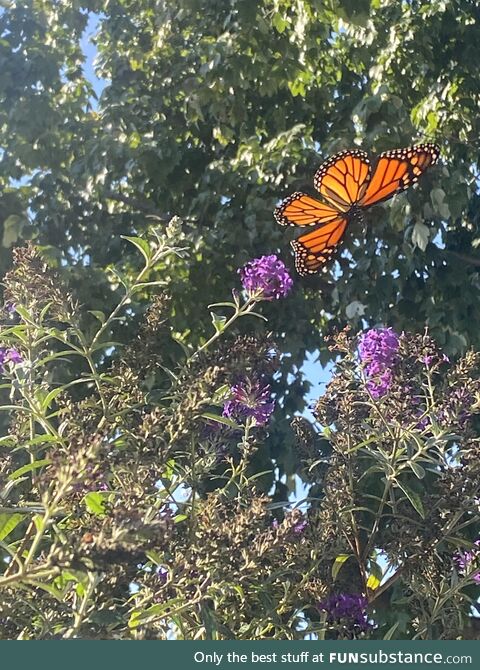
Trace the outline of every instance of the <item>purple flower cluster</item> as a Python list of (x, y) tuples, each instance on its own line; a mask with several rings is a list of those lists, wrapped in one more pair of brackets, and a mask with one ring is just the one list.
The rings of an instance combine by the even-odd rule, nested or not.
[[(303, 514), (298, 517), (298, 520), (291, 526), (289, 531), (292, 535), (292, 539), (300, 538), (304, 533), (308, 525), (308, 520)], [(278, 521), (275, 517), (271, 524), (272, 529), (277, 530), (281, 527)]]
[(9, 362), (16, 364), (21, 363), (23, 359), (20, 353), (14, 348), (10, 348), (0, 347), (0, 372), (3, 372), (5, 368), (5, 364)]
[(367, 387), (373, 398), (377, 399), (384, 396), (390, 389), (392, 381), (392, 373), (391, 368), (397, 357), (399, 345), (399, 337), (392, 328), (382, 328), (378, 329), (371, 329), (361, 335), (358, 349), (361, 362), (365, 364), (365, 373), (368, 378)]
[(474, 543), (475, 547), (468, 551), (458, 551), (454, 557), (456, 563), (460, 572), (464, 577), (467, 573), (477, 584), (480, 584), (480, 538)]
[(325, 600), (319, 603), (318, 608), (319, 610), (327, 612), (327, 619), (328, 623), (335, 624), (341, 623), (355, 631), (363, 632), (367, 630), (372, 626), (368, 622), (366, 610), (368, 602), (366, 597), (360, 594), (351, 594), (341, 593), (331, 595)]
[(292, 528), (292, 533), (296, 536), (302, 536), (306, 529), (308, 524), (308, 520), (306, 518), (299, 520)]
[(275, 404), (271, 397), (271, 390), (269, 385), (257, 380), (244, 379), (239, 383), (231, 387), (230, 391), (233, 397), (224, 403), (223, 416), (238, 421), (249, 417), (253, 417), (257, 425), (262, 426), (266, 424), (270, 418), (275, 408)]
[(250, 261), (238, 271), (240, 275), (243, 288), (249, 293), (261, 292), (260, 298), (266, 300), (279, 299), (286, 296), (293, 286), (293, 282), (284, 263), (278, 259), (276, 255), (270, 255), (257, 258)]
[(156, 575), (160, 584), (163, 585), (167, 582), (168, 578), (168, 569), (167, 569), (162, 566), (158, 566), (155, 571), (155, 575)]

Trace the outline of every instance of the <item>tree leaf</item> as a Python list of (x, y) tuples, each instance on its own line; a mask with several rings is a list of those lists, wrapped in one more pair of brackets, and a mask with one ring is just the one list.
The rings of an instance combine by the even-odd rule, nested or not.
[(423, 251), (425, 251), (429, 240), (430, 232), (429, 228), (421, 222), (416, 222), (413, 229), (412, 236), (412, 242), (414, 246), (419, 247)]
[(93, 491), (95, 492), (90, 492), (84, 496), (83, 501), (88, 511), (95, 515), (100, 516), (104, 516), (106, 512), (105, 505), (108, 498), (111, 494), (109, 492), (105, 492)]

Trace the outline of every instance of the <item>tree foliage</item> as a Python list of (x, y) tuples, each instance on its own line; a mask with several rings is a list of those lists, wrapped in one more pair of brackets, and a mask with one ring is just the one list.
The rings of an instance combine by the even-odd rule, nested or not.
[[(196, 254), (188, 263), (174, 262), (165, 270), (183, 306), (174, 317), (177, 331), (183, 333), (248, 257), (278, 250), (288, 259), (287, 234), (276, 226), (271, 215), (276, 201), (297, 187), (312, 188), (312, 174), (322, 159), (337, 150), (358, 145), (376, 153), (420, 139), (436, 140), (442, 147), (443, 164), (418, 188), (371, 212), (364, 230), (352, 229), (347, 250), (322, 278), (298, 283), (296, 294), (271, 324), (294, 363), (301, 364), (305, 351), (314, 349), (316, 332), (349, 321), (390, 322), (398, 328), (420, 329), (426, 324), (451, 354), (477, 342), (478, 294), (477, 214), (478, 128), (478, 75), (474, 55), (479, 37), (479, 11), (475, 2), (310, 2), (299, 0), (182, 1), (174, 5), (156, 0), (58, 3), (48, 0), (13, 3), (0, 16), (2, 189), (3, 265), (8, 264), (8, 248), (23, 236), (35, 237), (67, 270), (89, 308), (103, 307), (114, 295), (98, 270), (114, 262), (136, 271), (119, 235), (149, 228), (149, 215), (178, 215), (185, 219), (185, 233), (196, 246)], [(98, 101), (83, 72), (80, 42), (89, 14), (97, 16), (97, 71), (106, 84)]]

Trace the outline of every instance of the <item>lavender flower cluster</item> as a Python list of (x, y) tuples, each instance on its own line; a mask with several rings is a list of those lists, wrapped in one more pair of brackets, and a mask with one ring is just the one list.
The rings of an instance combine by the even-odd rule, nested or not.
[(12, 348), (0, 347), (0, 372), (3, 372), (7, 363), (19, 364), (23, 360), (21, 355), (16, 348)]
[(276, 255), (270, 255), (257, 258), (250, 261), (238, 271), (240, 275), (243, 288), (250, 294), (254, 294), (259, 293), (260, 299), (267, 300), (279, 299), (285, 297), (290, 291), (293, 285), (292, 279), (284, 263), (278, 259)]
[(364, 366), (365, 373), (368, 379), (367, 384), (367, 388), (374, 399), (378, 399), (387, 394), (391, 386), (393, 377), (391, 369), (397, 358), (399, 345), (399, 337), (392, 328), (381, 328), (379, 329), (370, 329), (361, 336), (358, 349), (360, 359)]
[(366, 632), (371, 626), (367, 618), (366, 610), (368, 602), (366, 597), (360, 594), (339, 593), (330, 595), (327, 599), (319, 603), (318, 609), (327, 613), (327, 622), (331, 624), (336, 624), (341, 623), (354, 632)]
[(256, 425), (261, 426), (265, 425), (269, 420), (275, 408), (275, 404), (271, 397), (271, 390), (269, 385), (259, 380), (253, 380), (246, 378), (230, 388), (232, 398), (225, 402), (223, 410), (223, 416), (238, 421), (242, 421), (251, 416), (255, 421)]
[(460, 551), (455, 555), (454, 559), (462, 576), (468, 575), (473, 579), (475, 583), (480, 584), (480, 538), (474, 544), (474, 548), (468, 551)]

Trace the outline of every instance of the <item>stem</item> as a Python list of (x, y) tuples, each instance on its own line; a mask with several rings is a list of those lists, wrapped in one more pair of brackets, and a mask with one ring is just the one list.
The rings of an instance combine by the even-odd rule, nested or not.
[(96, 583), (95, 575), (88, 573), (88, 584), (85, 590), (80, 606), (74, 615), (74, 624), (65, 634), (65, 639), (70, 639), (76, 635), (82, 625), (90, 599), (95, 589)]
[(403, 571), (403, 567), (400, 567), (385, 583), (380, 586), (373, 592), (373, 596), (370, 602), (375, 601), (378, 597), (392, 586), (400, 577)]
[(390, 490), (391, 486), (389, 479), (387, 482), (385, 485), (382, 497), (377, 510), (374, 523), (372, 528), (371, 533), (364, 550), (362, 558), (366, 560), (374, 544), (375, 537), (380, 523)]
[(237, 306), (233, 315), (226, 321), (221, 330), (217, 330), (212, 337), (208, 340), (193, 353), (186, 362), (187, 364), (193, 360), (199, 353), (206, 349), (222, 335), (237, 319), (248, 314), (258, 301), (259, 297), (257, 294), (252, 294), (242, 306)]
[(145, 276), (152, 268), (156, 264), (160, 257), (160, 254), (156, 253), (151, 258), (137, 276), (130, 287), (125, 287), (126, 291), (123, 297), (107, 318), (103, 324), (102, 324), (93, 338), (90, 347), (90, 351), (91, 351), (110, 324), (117, 316), (124, 306), (126, 304), (130, 301), (135, 291), (138, 284), (142, 282)]
[(24, 572), (28, 566), (33, 560), (35, 556), (36, 551), (43, 538), (44, 534), (46, 530), (51, 517), (49, 509), (46, 509), (42, 521), (41, 525), (38, 529), (33, 541), (31, 545), (23, 566)]
[(190, 447), (191, 466), (192, 486), (192, 492), (190, 504), (191, 508), (191, 514), (189, 520), (189, 528), (190, 540), (193, 544), (195, 535), (196, 523), (196, 484), (195, 477), (196, 479), (195, 464), (196, 461), (195, 456), (195, 442), (192, 436)]

